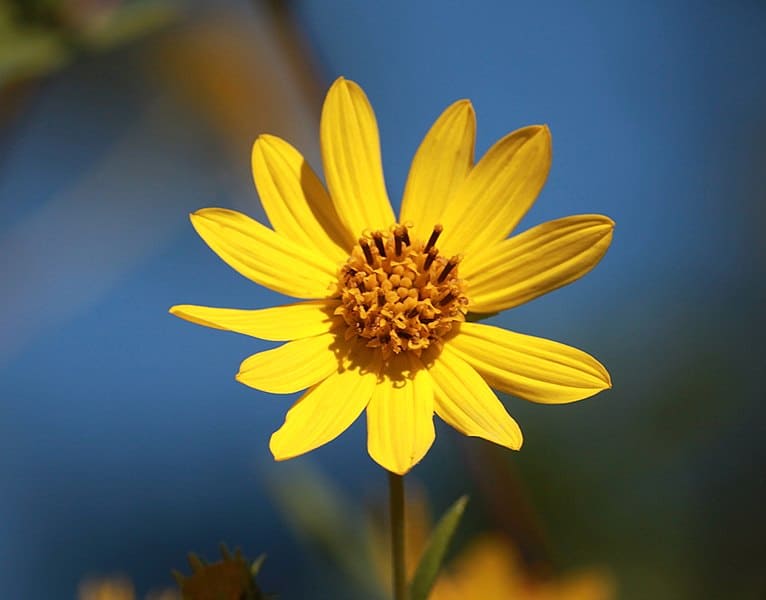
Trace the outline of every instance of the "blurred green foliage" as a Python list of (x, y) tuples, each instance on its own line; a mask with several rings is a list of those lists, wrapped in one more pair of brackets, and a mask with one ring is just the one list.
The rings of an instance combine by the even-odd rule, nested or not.
[(177, 12), (172, 0), (0, 0), (0, 92), (11, 84), (44, 75), (67, 64), (81, 55), (108, 49), (152, 31), (170, 21)]
[(431, 534), (430, 538), (410, 583), (410, 600), (426, 600), (435, 584), (451, 541), (463, 514), (468, 500), (468, 496), (461, 496), (450, 508), (439, 521)]

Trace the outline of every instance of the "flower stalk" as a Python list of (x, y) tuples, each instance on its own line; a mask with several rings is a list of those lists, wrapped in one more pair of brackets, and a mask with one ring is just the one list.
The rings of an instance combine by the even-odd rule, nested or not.
[(407, 585), (406, 578), (404, 537), (405, 533), (404, 508), (404, 476), (388, 472), (389, 484), (390, 517), (391, 527), (391, 554), (393, 594), (394, 600), (407, 600)]

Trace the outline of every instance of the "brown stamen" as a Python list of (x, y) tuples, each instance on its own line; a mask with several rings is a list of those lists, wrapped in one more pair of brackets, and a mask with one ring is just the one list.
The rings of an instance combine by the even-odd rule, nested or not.
[(455, 256), (455, 257), (450, 258), (438, 278), (438, 283), (442, 283), (446, 279), (449, 274), (455, 267), (459, 261), (459, 258)]
[(403, 243), (405, 240), (406, 233), (406, 229), (400, 226), (395, 229), (394, 233), (395, 245), (395, 253), (397, 257), (401, 256)]
[(447, 304), (452, 301), (455, 297), (455, 295), (451, 292), (450, 292), (445, 296), (438, 302), (439, 306), (443, 306)]
[(424, 263), (424, 270), (428, 271), (436, 258), (438, 254), (438, 250), (436, 248), (432, 248), (428, 251), (428, 255)]
[(375, 245), (381, 257), (385, 258), (386, 254), (384, 246), (382, 236), (382, 232), (377, 231), (372, 234)]
[(442, 231), (442, 225), (436, 225), (428, 244), (424, 246), (421, 239), (410, 239), (407, 225), (396, 224), (387, 230), (373, 231), (364, 234), (339, 272), (339, 306), (333, 314), (342, 318), (346, 325), (345, 339), (357, 338), (380, 353), (383, 361), (387, 362), (397, 355), (408, 352), (419, 356), (432, 345), (439, 345), (455, 324), (464, 321), (468, 303), (464, 283), (457, 276), (458, 255), (450, 259), (441, 256), (435, 244)]
[(373, 255), (370, 248), (368, 242), (363, 238), (359, 238), (359, 244), (361, 247), (364, 254), (366, 260), (369, 265), (374, 267)]
[(424, 253), (429, 253), (429, 252), (436, 242), (438, 238), (441, 234), (443, 230), (443, 226), (440, 224), (436, 224), (426, 245), (423, 250)]

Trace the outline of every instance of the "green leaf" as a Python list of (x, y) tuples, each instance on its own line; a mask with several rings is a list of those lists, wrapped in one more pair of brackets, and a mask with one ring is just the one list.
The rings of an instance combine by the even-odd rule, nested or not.
[(350, 585), (363, 591), (363, 598), (376, 598), (375, 588), (369, 589), (375, 578), (367, 559), (367, 541), (363, 536), (358, 514), (341, 491), (334, 486), (309, 460), (281, 465), (279, 472), (268, 477), (267, 484), (275, 503), (297, 535), (310, 544), (341, 571)]
[(464, 512), (469, 496), (462, 496), (444, 514), (432, 533), (423, 555), (410, 585), (410, 600), (426, 600), (435, 582), (440, 570), (449, 545)]
[(60, 67), (67, 63), (70, 58), (70, 53), (65, 44), (57, 35), (48, 33), (41, 30), (25, 29), (0, 32), (0, 87), (11, 82), (43, 75)]
[(253, 562), (250, 568), (251, 573), (253, 576), (257, 576), (262, 566), (266, 559), (267, 555), (263, 553)]
[(168, 24), (177, 15), (177, 8), (174, 2), (167, 0), (146, 0), (118, 6), (108, 17), (105, 21), (79, 32), (81, 39), (79, 40), (93, 50), (107, 49), (132, 40)]

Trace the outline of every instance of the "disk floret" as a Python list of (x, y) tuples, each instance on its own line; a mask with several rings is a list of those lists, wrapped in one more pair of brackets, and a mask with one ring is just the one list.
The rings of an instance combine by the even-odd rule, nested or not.
[(418, 355), (432, 344), (439, 344), (455, 323), (464, 321), (468, 303), (464, 282), (458, 278), (459, 255), (448, 258), (440, 256), (436, 244), (443, 227), (437, 224), (426, 243), (410, 239), (407, 225), (397, 224), (388, 231), (374, 231), (360, 238), (351, 255), (340, 271), (339, 278), (340, 305), (335, 311), (346, 323), (346, 340), (357, 336), (364, 339), (368, 347), (380, 348), (385, 361), (395, 354), (410, 351)]

